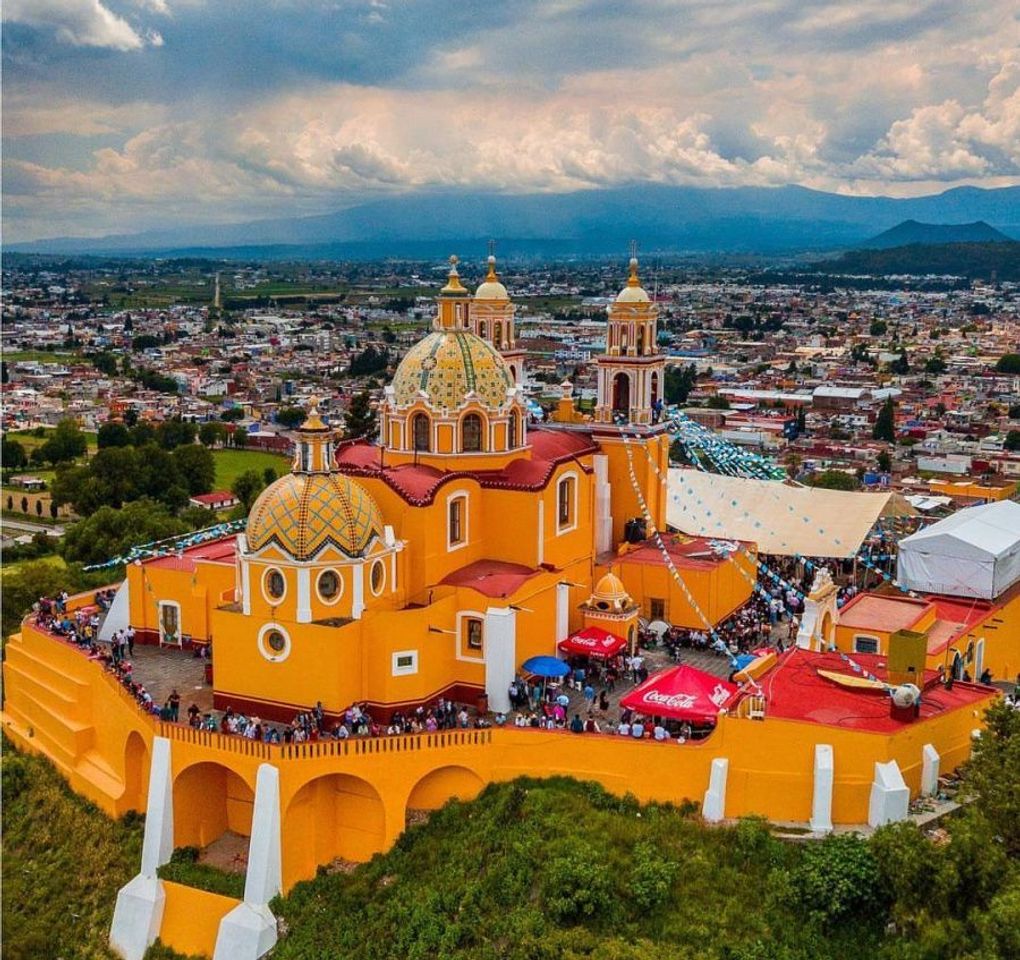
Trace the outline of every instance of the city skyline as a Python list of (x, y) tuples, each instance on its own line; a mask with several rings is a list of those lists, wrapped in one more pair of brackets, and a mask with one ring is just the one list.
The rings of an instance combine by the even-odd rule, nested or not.
[(710, 187), (799, 185), (842, 193), (914, 196), (965, 184), (994, 187), (1020, 183), (1020, 26), (1014, 6), (1003, 1), (965, 9), (949, 3), (794, 3), (782, 0), (719, 7), (706, 3), (507, 3), (494, 8), (452, 9), (439, 3), (341, 2), (204, 3), (192, 0), (11, 0), (4, 7), (4, 214), (8, 240), (118, 232), (328, 212), (391, 194), (464, 190), (512, 193), (554, 192), (652, 182)]

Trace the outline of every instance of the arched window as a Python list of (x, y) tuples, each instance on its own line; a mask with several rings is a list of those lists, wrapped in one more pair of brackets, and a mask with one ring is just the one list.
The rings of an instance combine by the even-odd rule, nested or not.
[(430, 451), (430, 422), (428, 417), (422, 413), (416, 413), (412, 420), (413, 447), (415, 451)]
[(467, 496), (460, 495), (451, 497), (448, 502), (448, 550), (464, 545), (467, 540)]
[(576, 523), (576, 476), (565, 476), (559, 481), (557, 493), (557, 525), (560, 532), (573, 527)]
[(645, 351), (645, 333), (643, 325), (639, 327), (637, 334), (637, 351), (638, 355), (643, 355)]
[(651, 403), (653, 408), (659, 398), (659, 378), (657, 373), (652, 373), (650, 378), (651, 386)]
[(510, 415), (508, 423), (508, 449), (515, 449), (519, 443), (519, 416), (515, 410)]
[(462, 421), (462, 449), (466, 452), (478, 452), (482, 450), (482, 422), (480, 417), (476, 414), (467, 414)]
[(502, 323), (498, 321), (494, 323), (493, 332), (493, 343), (497, 350), (502, 348)]
[(630, 405), (630, 379), (628, 374), (620, 372), (616, 374), (613, 380), (612, 403), (612, 408), (614, 412), (624, 413), (629, 415)]
[(479, 321), (478, 330), (478, 336), (483, 339), (487, 339), (488, 333), (488, 326), (486, 321), (482, 320), (483, 321)]

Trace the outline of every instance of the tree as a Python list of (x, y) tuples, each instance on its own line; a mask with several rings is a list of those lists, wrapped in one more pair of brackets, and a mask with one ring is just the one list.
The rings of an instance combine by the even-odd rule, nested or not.
[(43, 458), (48, 462), (54, 464), (71, 461), (85, 454), (87, 450), (87, 440), (76, 421), (70, 418), (66, 418), (61, 420), (41, 448)]
[(5, 471), (15, 471), (23, 469), (29, 461), (23, 445), (16, 440), (12, 440), (5, 435), (0, 442), (0, 461)]
[(125, 425), (116, 421), (108, 421), (100, 425), (97, 434), (97, 444), (100, 449), (108, 447), (123, 447), (131, 444), (131, 433)]
[(246, 515), (250, 510), (255, 500), (264, 487), (263, 479), (255, 470), (248, 470), (237, 477), (232, 485), (231, 490), (240, 501)]
[(376, 414), (371, 405), (370, 394), (366, 391), (361, 391), (353, 397), (344, 420), (344, 439), (356, 439), (373, 435), (377, 428), (377, 419)]
[(132, 446), (139, 447), (147, 445), (156, 441), (156, 430), (150, 423), (142, 421), (137, 423), (130, 428), (131, 442)]
[(102, 507), (90, 516), (71, 525), (67, 531), (62, 549), (64, 558), (69, 561), (90, 564), (102, 563), (126, 552), (134, 546), (165, 539), (188, 532), (187, 524), (173, 516), (163, 505), (142, 498), (120, 508)]
[(898, 375), (905, 375), (909, 373), (910, 367), (906, 349), (902, 349), (898, 357), (890, 365), (890, 371)]
[(877, 465), (879, 470), (886, 473), (890, 472), (892, 463), (890, 453), (886, 450), (882, 450), (878, 453), (877, 460)]
[(266, 487), (275, 482), (278, 477), (276, 469), (270, 466), (264, 469), (263, 474), (263, 481)]
[(237, 421), (244, 418), (244, 410), (240, 407), (232, 407), (223, 411), (220, 416), (220, 419), (225, 422)]
[(161, 345), (161, 341), (158, 337), (150, 335), (140, 335), (132, 338), (132, 351), (137, 352), (157, 347)]
[(249, 437), (246, 430), (238, 428), (231, 435), (232, 445), (237, 448), (244, 448), (247, 446)]
[(353, 376), (369, 375), (386, 369), (389, 361), (389, 353), (385, 350), (378, 350), (370, 344), (367, 348), (352, 359), (348, 372)]
[(881, 320), (875, 320), (870, 323), (869, 332), (871, 336), (883, 336), (887, 331), (887, 325), (885, 321)]
[(858, 489), (859, 483), (856, 477), (839, 470), (826, 470), (811, 477), (808, 482), (810, 486), (834, 490), (853, 491)]
[(1007, 434), (1004, 443), (1004, 449), (1013, 452), (1020, 450), (1020, 430), (1010, 430)]
[(697, 374), (695, 366), (691, 364), (685, 367), (671, 367), (666, 369), (664, 388), (664, 398), (667, 403), (682, 405), (686, 403), (690, 393), (695, 387)]
[(90, 357), (92, 363), (98, 371), (109, 376), (115, 376), (118, 371), (117, 358), (113, 353), (106, 351), (100, 353), (94, 354)]
[(171, 450), (181, 445), (194, 443), (197, 433), (197, 428), (195, 424), (178, 418), (174, 418), (163, 422), (156, 430), (158, 443), (166, 450)]
[(708, 398), (706, 406), (712, 409), (730, 409), (730, 404), (727, 398), (718, 394), (716, 394)]
[(945, 372), (947, 368), (946, 362), (942, 357), (937, 353), (927, 360), (924, 369), (926, 373), (937, 375)]
[(187, 486), (189, 496), (211, 492), (215, 481), (215, 463), (212, 453), (204, 446), (192, 443), (174, 449), (171, 454), (179, 474)]
[(995, 370), (1000, 373), (1015, 374), (1020, 373), (1020, 354), (1012, 353), (1008, 353), (1000, 357), (995, 366)]
[(208, 421), (201, 424), (198, 431), (198, 438), (204, 447), (213, 447), (222, 442), (225, 435), (225, 430), (222, 424), (215, 421)]
[(296, 427), (302, 423), (306, 416), (305, 412), (302, 408), (295, 406), (281, 407), (276, 414), (276, 421), (282, 426), (288, 428), (292, 428)]
[(894, 442), (895, 438), (895, 408), (892, 398), (888, 397), (884, 402), (874, 423), (872, 434), (873, 439)]

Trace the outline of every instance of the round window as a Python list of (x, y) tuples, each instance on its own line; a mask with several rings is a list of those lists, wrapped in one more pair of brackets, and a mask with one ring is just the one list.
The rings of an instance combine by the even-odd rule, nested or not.
[(271, 630), (266, 637), (266, 642), (269, 648), (277, 654), (282, 652), (286, 647), (286, 640), (280, 631), (276, 630)]
[(259, 651), (266, 660), (276, 663), (286, 660), (289, 656), (291, 649), (291, 641), (284, 628), (276, 624), (266, 624), (260, 631), (257, 639)]
[(278, 600), (282, 598), (285, 592), (286, 586), (283, 574), (278, 570), (272, 569), (267, 572), (265, 579), (266, 594), (273, 600)]
[(382, 591), (385, 580), (385, 568), (382, 560), (375, 560), (371, 568), (370, 577), (370, 584), (373, 594), (377, 595)]
[(331, 602), (338, 598), (341, 591), (341, 583), (340, 578), (336, 571), (332, 570), (325, 570), (319, 575), (318, 582), (318, 591), (321, 599), (326, 602)]

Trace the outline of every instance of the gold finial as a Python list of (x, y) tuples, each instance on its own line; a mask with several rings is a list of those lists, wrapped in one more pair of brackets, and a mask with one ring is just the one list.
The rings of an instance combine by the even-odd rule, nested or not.
[[(498, 276), (496, 270), (496, 259), (493, 253), (490, 253), (487, 259), (488, 271), (484, 282), (494, 282), (498, 281)], [(493, 243), (490, 240), (490, 251)]]
[(450, 267), (447, 284), (441, 290), (442, 293), (459, 293), (466, 292), (460, 282), (457, 267), (460, 258), (454, 254), (449, 257)]
[(315, 396), (310, 397), (309, 410), (305, 420), (300, 427), (301, 430), (324, 430), (328, 427), (321, 418), (318, 410), (319, 398)]
[(640, 286), (638, 275), (637, 242), (633, 239), (630, 244), (630, 253), (628, 286), (632, 287), (636, 287)]

